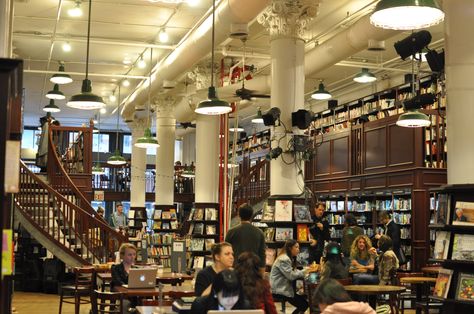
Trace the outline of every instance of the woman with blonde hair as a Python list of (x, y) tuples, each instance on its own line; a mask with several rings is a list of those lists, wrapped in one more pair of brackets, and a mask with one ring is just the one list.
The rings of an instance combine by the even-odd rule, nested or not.
[(378, 284), (378, 276), (373, 274), (372, 273), (375, 267), (375, 256), (370, 252), (372, 248), (372, 244), (370, 239), (365, 235), (358, 235), (354, 240), (351, 247), (351, 262), (350, 271), (355, 273), (353, 277), (353, 284)]

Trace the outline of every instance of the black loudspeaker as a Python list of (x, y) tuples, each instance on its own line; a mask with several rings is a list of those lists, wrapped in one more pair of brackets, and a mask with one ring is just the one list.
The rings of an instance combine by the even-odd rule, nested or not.
[(438, 52), (434, 50), (430, 50), (426, 55), (426, 58), (430, 68), (433, 72), (441, 72), (444, 70), (445, 60), (445, 54), (444, 49), (442, 52), (438, 53)]
[(333, 109), (337, 107), (338, 105), (338, 100), (334, 99), (330, 99), (332, 100), (328, 100), (328, 109)]
[(428, 46), (431, 41), (432, 37), (429, 31), (422, 30), (412, 34), (404, 39), (395, 43), (394, 47), (396, 51), (404, 61), (408, 57), (418, 52), (421, 52), (422, 49)]
[(303, 130), (308, 128), (313, 120), (314, 114), (307, 110), (301, 109), (297, 111), (292, 113), (292, 126), (295, 127), (295, 126)]
[(404, 106), (406, 110), (410, 110), (417, 109), (421, 108), (427, 105), (433, 104), (436, 100), (436, 96), (431, 93), (427, 93), (425, 94), (418, 95), (404, 102)]

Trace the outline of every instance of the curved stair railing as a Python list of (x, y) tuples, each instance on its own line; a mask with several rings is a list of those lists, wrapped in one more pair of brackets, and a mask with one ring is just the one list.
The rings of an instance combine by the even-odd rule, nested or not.
[(270, 161), (263, 159), (258, 162), (247, 171), (244, 171), (235, 178), (234, 204), (238, 205), (233, 208), (238, 208), (241, 204), (247, 202), (252, 205), (260, 202), (266, 198), (268, 198), (270, 194)]
[(96, 217), (70, 201), (36, 175), (21, 161), (20, 170), (20, 181), (21, 189), (14, 197), (16, 208), (28, 222), (34, 226), (41, 235), (46, 237), (79, 263), (83, 265), (105, 262), (113, 258), (114, 253), (122, 242), (126, 241), (126, 237), (109, 227), (103, 220)]

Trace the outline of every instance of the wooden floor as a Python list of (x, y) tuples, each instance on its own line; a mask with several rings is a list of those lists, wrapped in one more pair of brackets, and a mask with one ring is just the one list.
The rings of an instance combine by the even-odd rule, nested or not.
[[(14, 292), (13, 299), (13, 306), (16, 310), (15, 314), (29, 314), (33, 313), (50, 314), (57, 314), (59, 311), (59, 296), (52, 294), (33, 293), (25, 292)], [(74, 314), (74, 305), (70, 304), (63, 304), (62, 314)], [(80, 311), (81, 314), (89, 314), (90, 305), (86, 304), (81, 306)], [(291, 305), (287, 305), (286, 313), (291, 313), (293, 309)], [(405, 314), (412, 314), (416, 312), (413, 310), (405, 310)], [(280, 308), (279, 304), (277, 304), (278, 311)]]

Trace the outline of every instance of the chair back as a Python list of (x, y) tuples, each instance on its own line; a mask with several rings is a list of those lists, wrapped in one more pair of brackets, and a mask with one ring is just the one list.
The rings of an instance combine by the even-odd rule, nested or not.
[(85, 290), (92, 290), (96, 289), (96, 272), (95, 268), (91, 267), (76, 267), (75, 269), (74, 267), (75, 277), (75, 289), (78, 290), (80, 289)]
[(114, 313), (119, 314), (123, 314), (123, 294), (119, 292), (103, 292), (96, 290), (92, 294), (92, 314), (112, 314)]

